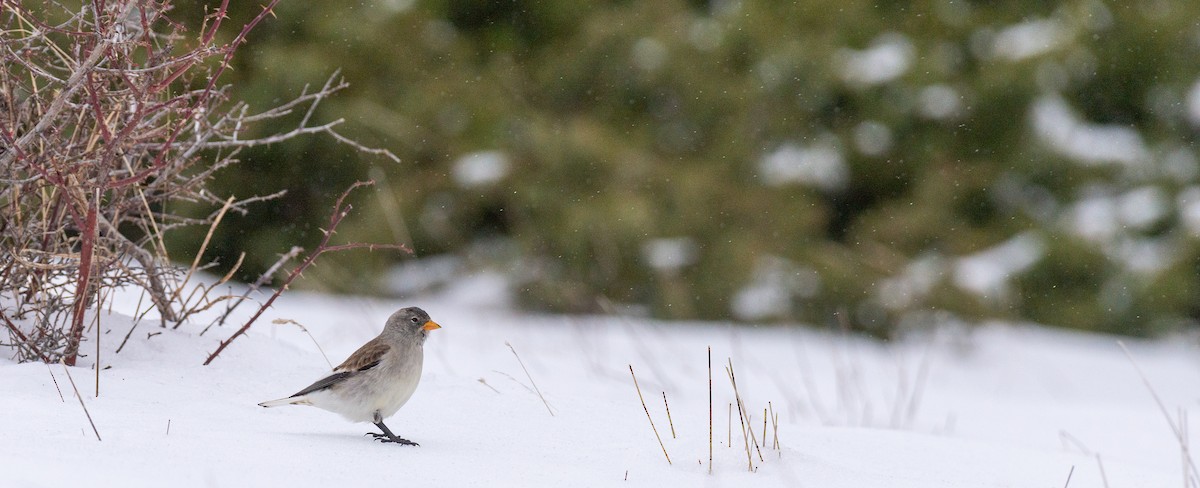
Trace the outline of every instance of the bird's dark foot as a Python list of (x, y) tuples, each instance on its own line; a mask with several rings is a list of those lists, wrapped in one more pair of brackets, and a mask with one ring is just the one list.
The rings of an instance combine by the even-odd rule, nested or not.
[(363, 435), (372, 436), (377, 441), (384, 443), (396, 443), (402, 445), (420, 446), (415, 442), (397, 436), (380, 433), (369, 432), (369, 433)]

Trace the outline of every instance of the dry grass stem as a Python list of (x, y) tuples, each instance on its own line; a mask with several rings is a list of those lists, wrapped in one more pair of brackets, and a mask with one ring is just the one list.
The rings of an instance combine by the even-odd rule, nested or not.
[(671, 461), (664, 444), (654, 424), (645, 402), (631, 364), (629, 368), (637, 392), (640, 400), (656, 438), (669, 465), (673, 464)]
[(1101, 458), (1098, 452), (1095, 456), (1103, 484), (1104, 488), (1110, 488)]
[[(1185, 486), (1189, 486), (1195, 483), (1195, 480), (1200, 479), (1196, 465), (1188, 449), (1187, 434), (1172, 418), (1163, 402), (1122, 340), (1116, 342), (1122, 350), (1156, 403), (1175, 436), (1184, 457), (1185, 470), (1191, 475), (1185, 477)], [(1194, 480), (1189, 483), (1187, 479)]]
[(101, 438), (90, 414), (86, 407), (81, 395), (74, 383), (67, 366), (65, 358), (61, 358), (60, 363), (62, 366), (77, 397), (98, 441), (101, 441)]
[(779, 451), (778, 426), (778, 413), (774, 412), (773, 407), (769, 401), (769, 408), (771, 416), (772, 421), (773, 435), (773, 448)]
[(762, 436), (763, 442), (765, 445), (767, 438), (767, 426), (769, 417), (768, 414), (768, 409), (764, 407), (763, 422), (763, 431)]
[(1180, 447), (1182, 462), (1181, 466), (1183, 471), (1182, 476), (1184, 488), (1195, 487), (1196, 481), (1189, 476), (1188, 464), (1191, 458), (1190, 449), (1190, 440), (1186, 435), (1189, 432), (1187, 410), (1182, 407), (1178, 407), (1178, 422), (1181, 430), (1185, 435), (1180, 441)]
[(1064, 430), (1060, 430), (1059, 434), (1060, 440), (1063, 444), (1064, 451), (1068, 448), (1068, 443), (1072, 444), (1084, 454), (1089, 455), (1094, 453), (1089, 449), (1076, 437)]
[(751, 451), (743, 404), (737, 389), (735, 376), (732, 369), (731, 358), (729, 364), (726, 368), (727, 374), (733, 386), (735, 394), (735, 402), (737, 403), (740, 423), (744, 441), (744, 448), (747, 456), (748, 466), (748, 471), (754, 472), (754, 467), (752, 461), (752, 451)]
[(59, 397), (61, 402), (65, 403), (65, 398), (62, 394), (59, 386), (51, 368), (50, 369), (49, 363), (45, 363)]
[(498, 394), (501, 394), (501, 392), (495, 388), (488, 384), (484, 378), (478, 378), (478, 382)]
[(491, 370), (495, 373), (505, 377), (509, 379), (509, 380), (525, 389), (525, 390), (531, 394), (536, 394), (536, 392), (529, 386), (521, 382), (511, 375), (505, 372), (497, 370)]
[(278, 325), (287, 324), (291, 324), (296, 326), (310, 338), (329, 366), (331, 370), (335, 368), (334, 367), (323, 350), (323, 349), (313, 335), (301, 324), (291, 319), (274, 319), (271, 323)]
[(752, 445), (759, 458), (760, 458), (760, 462), (764, 462), (764, 459), (762, 455), (760, 445), (754, 432), (753, 425), (751, 421), (753, 417), (747, 412), (747, 416), (746, 420), (747, 426), (747, 431)]
[(664, 403), (665, 408), (672, 434), (672, 438), (677, 438), (670, 412), (669, 405), (667, 401), (667, 397), (665, 392), (666, 391), (662, 392)]
[(712, 363), (711, 346), (707, 348), (708, 360), (708, 401), (709, 410), (708, 427), (709, 467), (708, 472), (712, 475), (713, 469), (713, 396), (712, 373)]
[(1064, 488), (1068, 488), (1071, 479), (1076, 466), (1072, 465), (1070, 469), (1065, 483), (1064, 484)]
[(94, 368), (95, 398), (99, 398), (100, 386), (100, 373), (101, 357), (100, 355), (101, 349), (100, 345), (101, 339), (100, 313), (95, 313), (95, 330), (96, 334), (95, 345), (95, 351), (96, 357), (94, 363)]
[(518, 361), (538, 396), (544, 404), (551, 416), (555, 416), (555, 415), (551, 407), (540, 391), (523, 362), (515, 350), (515, 349), (510, 343), (506, 341), (505, 344), (512, 352)]

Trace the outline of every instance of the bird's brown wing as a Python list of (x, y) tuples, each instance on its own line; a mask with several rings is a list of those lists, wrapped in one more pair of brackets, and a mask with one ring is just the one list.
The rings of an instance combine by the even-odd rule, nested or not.
[(345, 361), (333, 370), (337, 372), (355, 372), (367, 370), (378, 365), (383, 357), (391, 347), (378, 338), (375, 338), (365, 344), (348, 357)]
[(377, 338), (366, 343), (357, 350), (344, 362), (333, 370), (334, 372), (291, 396), (293, 398), (329, 388), (337, 384), (356, 373), (370, 369), (378, 365), (386, 352), (391, 348)]

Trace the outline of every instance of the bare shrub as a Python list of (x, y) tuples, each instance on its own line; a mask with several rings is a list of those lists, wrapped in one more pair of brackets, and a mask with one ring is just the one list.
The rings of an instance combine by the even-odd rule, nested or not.
[[(171, 266), (163, 235), (187, 225), (215, 227), (227, 212), (247, 213), (247, 205), (283, 194), (223, 198), (205, 190), (214, 173), (238, 161), (239, 149), (324, 132), (357, 149), (396, 158), (391, 153), (357, 145), (333, 131), (342, 120), (311, 126), (311, 117), (320, 102), (346, 86), (335, 73), (321, 88), (261, 113), (252, 113), (245, 103), (230, 100), (228, 87), (217, 83), (238, 47), (279, 1), (271, 1), (227, 43), (217, 40), (226, 18), (227, 0), (210, 11), (197, 34), (168, 17), (171, 1), (136, 0), (83, 2), (82, 6), (54, 1), (31, 2), (0, 0), (0, 184), (0, 328), (6, 329), (20, 360), (76, 362), (87, 310), (98, 308), (115, 286), (142, 288), (164, 323), (179, 323), (216, 302), (204, 285), (188, 284), (202, 264), (203, 246), (187, 270)], [(254, 136), (254, 129), (303, 110), (299, 125), (267, 136)], [(206, 205), (216, 209), (206, 216), (188, 217), (178, 210), (184, 203)]]

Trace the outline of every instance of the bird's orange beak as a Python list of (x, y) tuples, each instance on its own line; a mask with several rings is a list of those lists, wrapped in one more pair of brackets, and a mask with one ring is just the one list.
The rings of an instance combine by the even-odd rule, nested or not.
[(435, 322), (431, 320), (426, 323), (422, 328), (426, 331), (430, 331), (441, 328), (441, 326)]

